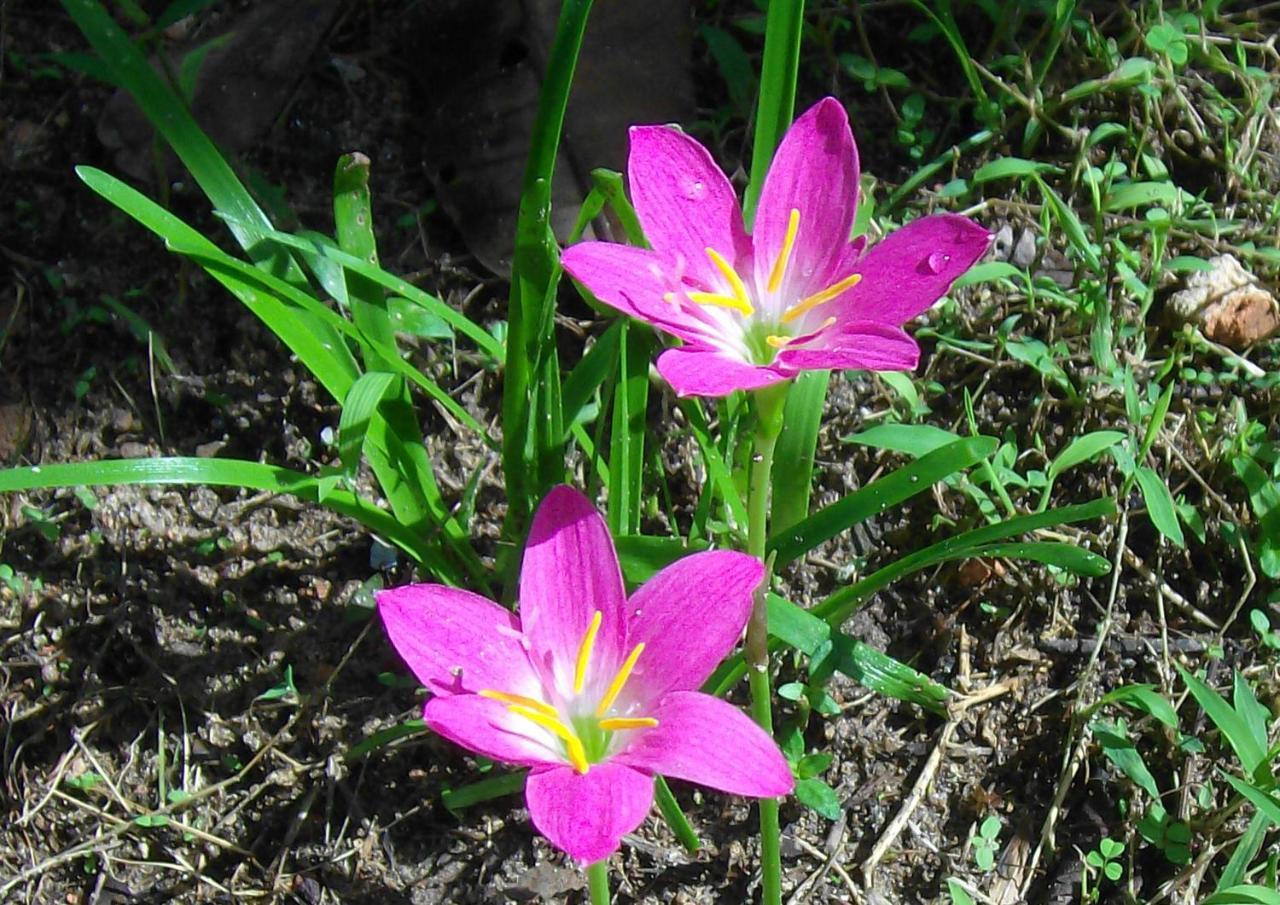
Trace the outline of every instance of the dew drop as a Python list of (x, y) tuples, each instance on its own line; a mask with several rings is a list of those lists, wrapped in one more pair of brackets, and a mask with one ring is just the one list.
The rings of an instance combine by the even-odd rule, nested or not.
[(40, 474), (42, 470), (40, 466), (32, 466), (31, 471), (32, 474)]
[(706, 187), (703, 181), (697, 180), (686, 183), (685, 188), (685, 195), (688, 200), (700, 200), (706, 195)]
[(919, 475), (910, 475), (910, 483), (914, 484), (919, 482)]
[(939, 274), (951, 260), (951, 255), (939, 252), (935, 252), (930, 254), (924, 262), (925, 269), (931, 274)]

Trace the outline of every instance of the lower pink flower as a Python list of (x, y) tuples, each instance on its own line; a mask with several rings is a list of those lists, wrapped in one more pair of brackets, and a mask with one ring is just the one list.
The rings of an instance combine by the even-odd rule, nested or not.
[(753, 557), (730, 551), (699, 552), (670, 565), (627, 599), (612, 541), (601, 517), (580, 493), (563, 485), (552, 490), (534, 517), (521, 571), (519, 616), (474, 593), (434, 584), (409, 585), (379, 593), (377, 605), (391, 642), (432, 696), (424, 707), (424, 720), (434, 731), (468, 749), (502, 762), (531, 767), (525, 791), (532, 822), (553, 844), (581, 862), (596, 862), (618, 849), (622, 835), (635, 829), (651, 809), (655, 773), (742, 795), (774, 798), (793, 789), (791, 771), (772, 739), (734, 706), (696, 690), (734, 647), (750, 614), (753, 592), (765, 576), (762, 564)]

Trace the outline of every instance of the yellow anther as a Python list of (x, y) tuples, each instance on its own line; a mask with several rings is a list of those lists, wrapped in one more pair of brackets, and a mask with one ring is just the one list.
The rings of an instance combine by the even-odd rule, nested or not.
[(754, 314), (754, 309), (748, 304), (744, 303), (736, 297), (722, 294), (692, 291), (687, 293), (688, 297), (697, 304), (729, 308), (748, 316)]
[(785, 323), (789, 323), (812, 309), (833, 299), (859, 283), (862, 278), (862, 274), (853, 274), (810, 296), (788, 309), (782, 314), (781, 321)]
[(596, 710), (596, 717), (601, 718), (610, 708), (618, 696), (634, 668), (636, 663), (644, 648), (644, 643), (639, 643), (630, 653), (614, 678)]
[(510, 705), (515, 705), (536, 711), (552, 719), (558, 718), (558, 712), (551, 706), (542, 701), (526, 696), (485, 689), (478, 692), (480, 696), (501, 702)]
[(589, 765), (582, 743), (570, 728), (558, 718), (519, 704), (511, 704), (508, 709), (549, 730), (565, 742), (567, 756), (572, 766), (581, 774), (588, 773)]
[(581, 694), (585, 684), (586, 674), (594, 644), (602, 621), (602, 612), (597, 610), (593, 616), (582, 641), (578, 652), (574, 677), (574, 694)]
[(776, 292), (780, 285), (798, 232), (800, 213), (798, 209), (792, 209), (790, 213), (787, 230), (785, 234), (783, 244), (770, 275), (767, 286), (769, 292)]
[(614, 731), (656, 727), (659, 723), (656, 719), (649, 717), (639, 717), (637, 718), (615, 718), (601, 719), (598, 724), (601, 729), (608, 731)]
[(732, 289), (732, 295), (739, 303), (738, 308), (748, 314), (754, 313), (746, 287), (739, 275), (723, 256), (714, 249), (709, 247), (705, 250), (713, 264), (721, 273)]

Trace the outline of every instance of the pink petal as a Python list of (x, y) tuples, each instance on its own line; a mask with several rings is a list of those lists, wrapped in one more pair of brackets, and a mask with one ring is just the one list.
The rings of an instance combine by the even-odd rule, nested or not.
[(705, 251), (712, 247), (733, 266), (750, 259), (750, 242), (744, 230), (739, 204), (731, 184), (702, 145), (678, 129), (667, 126), (640, 126), (630, 129), (630, 148), (627, 174), (632, 201), (651, 247), (662, 255), (683, 263), (684, 274), (709, 289), (723, 281)]
[(871, 320), (898, 326), (926, 309), (946, 293), (953, 282), (981, 257), (990, 245), (992, 234), (977, 223), (956, 214), (937, 214), (918, 219), (895, 231), (873, 246), (852, 270), (863, 275), (863, 280), (832, 303), (834, 313), (842, 319)]
[(593, 765), (585, 775), (567, 767), (536, 770), (529, 775), (526, 785), (526, 799), (531, 819), (537, 829), (554, 845), (581, 863), (590, 863), (602, 860), (618, 849), (623, 835), (636, 829), (648, 814), (653, 800), (653, 777), (613, 761)]
[(778, 357), (779, 364), (794, 369), (827, 369), (848, 370), (859, 369), (880, 371), (903, 370), (914, 370), (919, 360), (919, 348), (914, 339), (900, 328), (873, 322), (857, 322), (833, 328), (818, 338), (817, 347), (784, 350)]
[(734, 794), (756, 797), (776, 797), (790, 793), (794, 786), (791, 771), (774, 741), (744, 713), (722, 700), (697, 692), (686, 691), (669, 694), (648, 715), (658, 719), (658, 727), (637, 733), (628, 748), (614, 757), (613, 761), (655, 773), (685, 780)]
[(566, 762), (561, 745), (548, 731), (526, 719), (509, 711), (506, 705), (491, 699), (470, 694), (440, 696), (427, 700), (422, 716), (429, 727), (443, 737), (468, 750), (499, 761), (524, 766), (560, 765)]
[(600, 301), (626, 314), (686, 340), (697, 340), (707, 333), (705, 322), (687, 313), (685, 307), (673, 305), (663, 298), (667, 293), (679, 289), (674, 265), (653, 251), (613, 243), (583, 242), (566, 249), (561, 256), (561, 262), (566, 272), (583, 285)]
[(709, 551), (688, 556), (663, 569), (634, 593), (628, 604), (631, 611), (629, 642), (646, 644), (626, 689), (639, 699), (656, 700), (670, 691), (697, 689), (735, 646), (751, 612), (753, 592), (764, 578), (764, 565), (754, 557), (731, 551)]
[(520, 643), (520, 624), (513, 614), (497, 604), (471, 592), (433, 584), (414, 584), (383, 591), (377, 595), (377, 607), (390, 641), (418, 679), (434, 694), (475, 692), (485, 688), (525, 694), (538, 690), (537, 678)]
[(526, 544), (520, 580), (520, 606), (521, 622), (535, 667), (565, 695), (571, 691), (578, 653), (596, 610), (603, 614), (590, 663), (592, 681), (608, 683), (626, 655), (626, 624), (625, 591), (615, 550), (605, 522), (589, 501), (577, 490), (563, 485), (553, 488), (536, 511)]
[(791, 296), (802, 297), (825, 287), (836, 277), (832, 272), (840, 254), (847, 245), (854, 220), (858, 194), (859, 169), (858, 156), (844, 107), (830, 96), (817, 103), (794, 122), (779, 145), (765, 179), (757, 209), (753, 233), (757, 284), (764, 286), (782, 248), (792, 210), (800, 211), (799, 227), (783, 285)]
[(750, 390), (773, 384), (786, 379), (787, 375), (767, 366), (755, 366), (729, 357), (720, 351), (702, 346), (687, 346), (682, 348), (667, 350), (660, 355), (657, 362), (658, 371), (680, 396), (721, 397), (738, 390)]

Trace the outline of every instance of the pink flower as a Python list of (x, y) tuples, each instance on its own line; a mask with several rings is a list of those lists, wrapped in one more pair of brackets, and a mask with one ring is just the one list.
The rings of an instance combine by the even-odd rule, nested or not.
[(459, 745), (499, 761), (531, 767), (525, 790), (532, 823), (555, 845), (583, 863), (606, 858), (648, 814), (653, 798), (653, 774), (662, 774), (745, 796), (775, 797), (792, 791), (792, 775), (778, 748), (763, 730), (732, 705), (696, 690), (735, 645), (750, 614), (753, 591), (764, 577), (763, 565), (753, 557), (730, 551), (699, 552), (670, 565), (627, 599), (614, 547), (603, 519), (580, 493), (563, 485), (552, 490), (535, 515), (525, 552), (520, 580), (519, 617), (474, 593), (434, 584), (409, 585), (380, 593), (377, 606), (392, 644), (433, 695), (423, 708), (426, 725)]
[(628, 173), (632, 201), (652, 250), (601, 242), (583, 242), (564, 251), (563, 268), (604, 303), (683, 340), (684, 346), (662, 353), (657, 368), (680, 395), (718, 396), (784, 381), (807, 369), (914, 369), (920, 350), (900, 326), (931, 305), (988, 249), (991, 233), (961, 215), (943, 214), (920, 218), (888, 236), (863, 255), (864, 240), (848, 241), (856, 210), (859, 176), (857, 152), (844, 109), (834, 98), (825, 98), (800, 117), (783, 138), (762, 187), (753, 234), (747, 235), (734, 189), (703, 146), (673, 126), (641, 126), (631, 128)]

